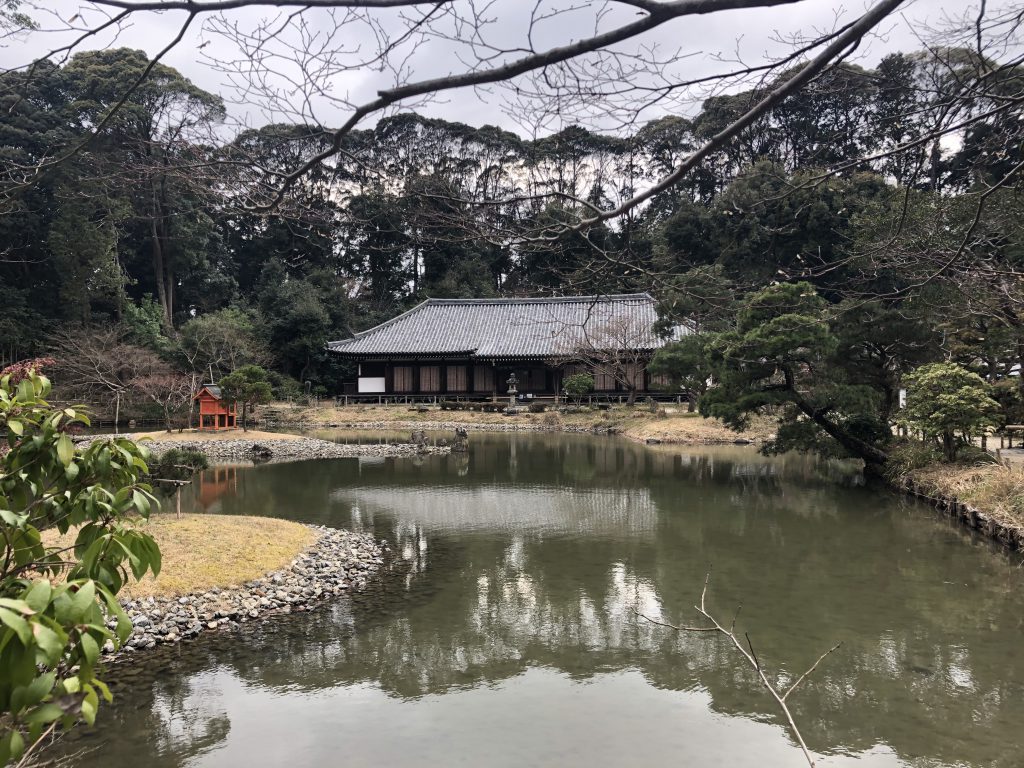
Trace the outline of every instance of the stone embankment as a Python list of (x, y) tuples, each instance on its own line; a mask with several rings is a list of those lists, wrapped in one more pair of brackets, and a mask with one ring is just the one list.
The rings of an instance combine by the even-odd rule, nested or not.
[(158, 455), (175, 448), (202, 451), (210, 461), (217, 462), (235, 460), (267, 460), (272, 461), (369, 456), (392, 457), (404, 457), (448, 453), (451, 447), (403, 443), (373, 444), (344, 444), (313, 438), (304, 437), (288, 439), (245, 439), (213, 440), (193, 439), (148, 441), (144, 443), (149, 450)]
[(276, 614), (306, 611), (329, 598), (362, 590), (373, 576), (385, 565), (388, 549), (386, 542), (374, 540), (371, 535), (310, 525), (318, 534), (316, 542), (293, 561), (288, 567), (237, 587), (212, 589), (201, 593), (169, 597), (154, 597), (123, 601), (123, 605), (133, 623), (133, 631), (123, 648), (115, 653), (110, 641), (103, 650), (110, 659), (124, 658), (159, 646), (178, 643), (208, 631), (227, 630)]
[(1007, 521), (1000, 521), (993, 516), (975, 507), (939, 493), (933, 489), (917, 481), (910, 475), (894, 483), (898, 490), (929, 503), (966, 527), (1000, 543), (1012, 550), (1024, 551), (1024, 527)]
[(597, 425), (591, 426), (571, 424), (515, 421), (501, 422), (473, 422), (453, 420), (447, 421), (414, 421), (410, 420), (380, 421), (339, 421), (330, 423), (274, 420), (265, 422), (268, 426), (287, 427), (299, 430), (334, 429), (375, 430), (396, 431), (409, 429), (436, 432), (445, 432), (460, 429), (479, 432), (563, 432), (587, 434), (619, 434), (623, 430), (617, 425)]

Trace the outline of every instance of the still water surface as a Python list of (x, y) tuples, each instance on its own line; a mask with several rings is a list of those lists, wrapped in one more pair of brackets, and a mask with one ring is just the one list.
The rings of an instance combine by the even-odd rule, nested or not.
[(922, 506), (853, 483), (845, 469), (799, 457), (766, 459), (745, 448), (646, 447), (615, 440), (568, 435), (473, 435), (469, 454), (417, 459), (326, 460), (209, 470), (194, 485), (188, 507), (217, 513), (269, 515), (371, 531), (396, 547), (394, 568), (374, 592), (230, 634), (218, 634), (154, 655), (153, 663), (117, 671), (116, 703), (104, 711), (98, 728), (71, 741), (69, 749), (100, 747), (77, 760), (79, 766), (498, 766), (800, 766), (802, 758), (764, 692), (725, 642), (711, 635), (680, 635), (637, 619), (633, 609), (670, 621), (688, 621), (708, 568), (713, 567), (710, 606), (725, 618), (742, 602), (738, 628), (749, 632), (762, 662), (781, 680), (791, 680), (834, 642), (844, 643), (794, 696), (793, 711), (822, 766), (1019, 766), (1024, 764), (1024, 570), (1017, 559), (965, 534)]

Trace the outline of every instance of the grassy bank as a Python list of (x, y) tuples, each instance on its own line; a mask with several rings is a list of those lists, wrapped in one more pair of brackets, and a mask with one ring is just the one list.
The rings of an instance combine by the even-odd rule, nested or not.
[(984, 512), (994, 520), (1005, 526), (1024, 529), (1024, 468), (990, 464), (969, 465), (959, 464), (935, 464), (909, 471), (908, 475), (917, 485), (932, 495), (963, 502)]
[[(163, 563), (160, 575), (155, 579), (149, 574), (141, 582), (129, 584), (121, 593), (122, 597), (134, 599), (142, 597), (165, 597), (206, 591), (214, 587), (235, 586), (285, 567), (301, 552), (313, 543), (315, 533), (310, 529), (296, 522), (261, 517), (210, 515), (183, 515), (179, 518), (173, 514), (157, 513), (139, 526), (154, 537), (161, 550)], [(49, 535), (47, 543), (73, 544), (74, 534), (70, 532), (63, 537)]]
[(493, 424), (497, 428), (517, 424), (530, 427), (587, 431), (610, 428), (629, 438), (641, 441), (653, 440), (684, 444), (728, 444), (740, 439), (762, 442), (774, 434), (773, 421), (766, 419), (753, 422), (750, 429), (741, 433), (734, 432), (716, 419), (706, 419), (697, 414), (686, 412), (685, 406), (662, 407), (654, 414), (645, 406), (614, 406), (606, 410), (585, 410), (574, 413), (524, 413), (513, 416), (496, 413), (468, 411), (447, 411), (433, 406), (423, 409), (406, 405), (363, 405), (308, 407), (276, 402), (261, 409), (259, 417), (267, 422), (285, 427), (319, 428), (334, 427), (367, 427), (409, 429), (439, 423), (472, 425), (481, 429)]

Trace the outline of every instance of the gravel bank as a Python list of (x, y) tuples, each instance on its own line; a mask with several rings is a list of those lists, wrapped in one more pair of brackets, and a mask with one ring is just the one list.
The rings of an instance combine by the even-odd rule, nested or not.
[(103, 648), (107, 659), (115, 659), (132, 656), (160, 645), (173, 644), (192, 638), (203, 632), (236, 628), (242, 624), (276, 614), (305, 611), (324, 600), (338, 595), (361, 591), (384, 564), (388, 548), (386, 542), (376, 542), (371, 535), (309, 525), (318, 535), (316, 542), (296, 558), (289, 567), (236, 587), (210, 590), (206, 592), (181, 596), (123, 601), (124, 606), (134, 625), (133, 632), (121, 650), (115, 653), (110, 642)]

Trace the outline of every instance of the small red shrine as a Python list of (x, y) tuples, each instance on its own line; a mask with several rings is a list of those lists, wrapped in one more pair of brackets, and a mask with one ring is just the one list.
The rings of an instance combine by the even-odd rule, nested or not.
[(228, 402), (224, 400), (220, 387), (212, 384), (202, 386), (193, 399), (199, 402), (199, 420), (198, 427), (199, 431), (206, 430), (235, 429), (236, 425), (236, 406), (234, 402)]

